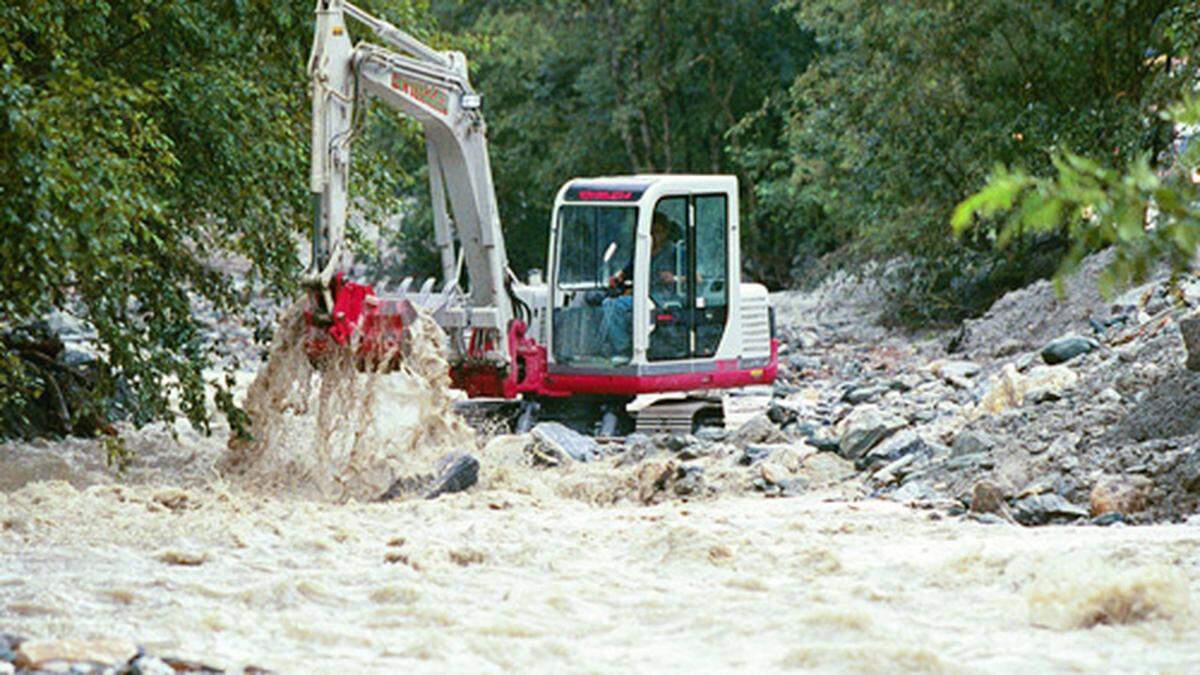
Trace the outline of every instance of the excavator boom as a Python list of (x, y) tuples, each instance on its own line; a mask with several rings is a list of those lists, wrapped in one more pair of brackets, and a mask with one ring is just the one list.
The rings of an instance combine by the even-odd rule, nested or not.
[[(503, 368), (509, 360), (508, 329), (513, 316), (506, 252), (497, 210), (480, 97), (470, 86), (465, 58), (458, 52), (438, 52), (402, 30), (343, 0), (319, 0), (316, 9), (316, 27), (308, 69), (312, 88), (312, 149), (310, 185), (315, 205), (311, 265), (304, 279), (313, 296), (313, 321), (329, 337), (319, 336), (310, 351), (321, 351), (330, 341), (341, 344), (349, 339), (366, 326), (389, 326), (398, 331), (409, 311), (405, 304), (423, 304), (450, 334), (454, 360), (481, 360)], [(347, 261), (345, 236), (348, 213), (351, 149), (369, 99), (378, 101), (421, 124), (425, 135), (434, 226), (444, 282), (439, 290), (428, 279), (417, 294), (409, 294), (409, 280), (393, 295), (343, 279)], [(370, 29), (389, 46), (352, 42), (345, 18), (349, 17)], [(386, 343), (401, 339), (391, 334)]]

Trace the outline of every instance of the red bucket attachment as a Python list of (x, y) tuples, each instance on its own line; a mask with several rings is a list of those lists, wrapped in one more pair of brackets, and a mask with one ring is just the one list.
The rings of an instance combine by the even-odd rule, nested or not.
[(372, 286), (346, 281), (339, 275), (333, 281), (330, 288), (334, 304), (330, 312), (323, 311), (324, 300), (320, 291), (311, 293), (305, 316), (308, 328), (305, 343), (305, 350), (311, 362), (318, 368), (340, 354), (352, 353), (358, 370), (387, 371), (395, 369), (401, 361), (406, 340), (406, 332), (416, 318), (416, 313), (409, 301), (401, 297), (379, 297)]

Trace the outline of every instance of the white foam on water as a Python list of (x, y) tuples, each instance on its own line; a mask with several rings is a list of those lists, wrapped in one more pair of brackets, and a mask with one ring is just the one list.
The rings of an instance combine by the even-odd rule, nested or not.
[(420, 315), (411, 327), (400, 369), (388, 373), (356, 370), (350, 348), (318, 370), (309, 362), (304, 349), (305, 321), (299, 305), (287, 312), (281, 321), (266, 364), (248, 390), (244, 406), (252, 421), (249, 439), (231, 438), (228, 452), (219, 465), (224, 474), (241, 485), (258, 490), (285, 491), (306, 497), (336, 502), (376, 499), (399, 477), (431, 473), (439, 457), (450, 451), (474, 450), (474, 433), (453, 410), (448, 366), (441, 349), (445, 334), (428, 318)]

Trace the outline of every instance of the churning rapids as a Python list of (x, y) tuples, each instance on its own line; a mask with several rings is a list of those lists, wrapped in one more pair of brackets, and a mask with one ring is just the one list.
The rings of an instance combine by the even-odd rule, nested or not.
[(139, 457), (119, 482), (105, 467), (95, 444), (79, 440), (5, 446), (0, 468), (0, 630), (36, 637), (120, 636), (151, 651), (229, 668), (251, 664), (285, 672), (356, 671), (620, 671), (809, 670), (865, 672), (1062, 670), (1200, 671), (1200, 526), (1023, 528), (954, 521), (880, 500), (856, 500), (838, 487), (774, 500), (734, 490), (712, 499), (643, 506), (625, 498), (628, 476), (607, 462), (547, 469), (524, 463), (510, 438), (499, 437), (477, 452), (482, 465), (479, 486), (434, 500), (372, 501), (398, 473), (424, 471), (445, 451), (473, 443), (470, 430), (449, 414), (443, 364), (433, 349), (410, 356), (408, 370), (394, 377), (343, 374), (343, 383), (316, 381), (284, 330), (269, 366), (248, 389), (247, 408), (256, 416), (257, 442), (225, 444), (180, 428), (176, 438), (159, 428), (136, 433), (130, 442)]

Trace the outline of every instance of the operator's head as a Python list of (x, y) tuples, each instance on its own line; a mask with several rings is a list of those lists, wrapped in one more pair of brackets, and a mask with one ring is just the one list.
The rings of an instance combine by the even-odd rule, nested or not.
[(652, 245), (656, 248), (667, 241), (672, 230), (672, 224), (669, 218), (663, 212), (657, 212), (653, 215), (651, 232), (652, 236)]

